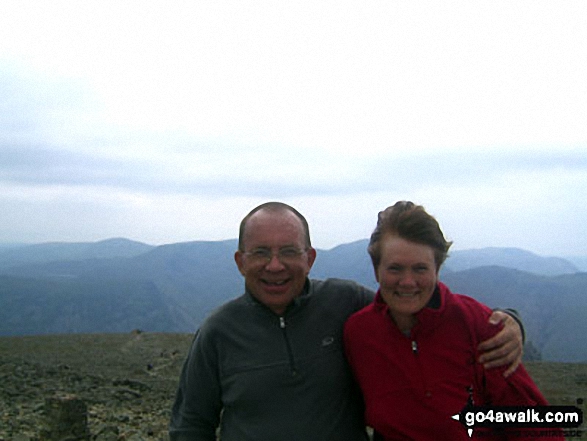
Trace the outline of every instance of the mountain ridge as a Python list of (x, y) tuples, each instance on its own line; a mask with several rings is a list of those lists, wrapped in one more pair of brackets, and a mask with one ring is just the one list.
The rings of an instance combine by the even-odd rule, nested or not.
[[(155, 332), (193, 332), (210, 312), (221, 304), (243, 293), (243, 280), (235, 265), (233, 256), (237, 246), (236, 239), (220, 241), (195, 241), (153, 246), (117, 239), (109, 243), (102, 241), (94, 245), (64, 244), (26, 248), (22, 251), (24, 255), (11, 261), (6, 259), (6, 250), (0, 252), (0, 335), (22, 335), (79, 332), (123, 332), (138, 328)], [(579, 339), (587, 333), (582, 323), (587, 315), (587, 273), (568, 272), (571, 267), (565, 263), (556, 267), (561, 274), (553, 274), (552, 260), (521, 250), (506, 249), (501, 256), (496, 248), (489, 253), (499, 256), (494, 261), (512, 266), (488, 265), (487, 253), (475, 261), (486, 266), (461, 269), (460, 265), (471, 266), (471, 250), (452, 252), (439, 277), (454, 291), (467, 294), (493, 307), (514, 308), (520, 312), (525, 323), (527, 338), (546, 360), (569, 361), (587, 361), (587, 350)], [(375, 290), (376, 284), (370, 259), (366, 251), (367, 240), (362, 240), (319, 251), (310, 277), (322, 279), (332, 277), (351, 279)], [(527, 267), (528, 259), (535, 261), (537, 273), (519, 269)], [(31, 252), (41, 249), (46, 251), (52, 247), (63, 248), (31, 256)], [(459, 263), (460, 255), (466, 257), (465, 264)]]

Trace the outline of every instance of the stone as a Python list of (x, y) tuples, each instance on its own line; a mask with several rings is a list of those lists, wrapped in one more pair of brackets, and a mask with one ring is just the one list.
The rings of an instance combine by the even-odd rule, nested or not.
[(119, 431), (118, 426), (106, 425), (100, 428), (94, 439), (96, 441), (118, 441)]
[(87, 421), (87, 407), (84, 401), (74, 395), (59, 395), (58, 394), (45, 398), (45, 406), (44, 410), (45, 418), (45, 427), (41, 432), (40, 437), (41, 441), (76, 441), (89, 440), (90, 436)]

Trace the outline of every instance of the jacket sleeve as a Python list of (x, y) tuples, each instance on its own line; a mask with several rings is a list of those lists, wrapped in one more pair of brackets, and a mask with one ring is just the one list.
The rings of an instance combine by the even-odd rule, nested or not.
[[(500, 406), (521, 406), (525, 407), (538, 406), (547, 406), (548, 403), (522, 364), (513, 373), (507, 378), (503, 377), (504, 368), (491, 369), (487, 370), (483, 369), (484, 373), (485, 391), (486, 400), (493, 405)], [(508, 440), (531, 440), (539, 437), (538, 433), (544, 430), (544, 428), (529, 429), (507, 430), (505, 432)], [(549, 440), (564, 441), (563, 431), (559, 429), (549, 429)], [(554, 436), (554, 432), (559, 432), (559, 436)]]
[(362, 285), (357, 284), (357, 290), (356, 303), (354, 308), (354, 312), (358, 311), (367, 306), (373, 302), (375, 297), (375, 293), (370, 289)]
[(210, 335), (205, 331), (200, 330), (196, 334), (182, 370), (170, 421), (169, 434), (171, 441), (215, 441), (217, 428), (219, 423), (222, 406), (221, 402), (217, 352)]
[(496, 308), (492, 311), (501, 311), (511, 316), (518, 324), (520, 328), (522, 336), (522, 342), (525, 343), (525, 330), (523, 322), (521, 317), (518, 311), (514, 309), (510, 308), (506, 308), (504, 309), (500, 308)]
[[(522, 364), (507, 379), (503, 375), (507, 367), (500, 367), (487, 370), (477, 363), (476, 367), (478, 388), (480, 387), (484, 404), (495, 406), (520, 406), (527, 407), (548, 405), (547, 401), (540, 391)], [(499, 329), (487, 323), (489, 312), (488, 308), (473, 301), (469, 301), (467, 305), (469, 312), (469, 316), (473, 318), (472, 322), (477, 342), (484, 340), (492, 336)], [(535, 439), (540, 431), (545, 429), (525, 429), (513, 430), (505, 429), (506, 439), (519, 441)], [(561, 430), (560, 437), (554, 436), (549, 436), (549, 440), (565, 441)]]

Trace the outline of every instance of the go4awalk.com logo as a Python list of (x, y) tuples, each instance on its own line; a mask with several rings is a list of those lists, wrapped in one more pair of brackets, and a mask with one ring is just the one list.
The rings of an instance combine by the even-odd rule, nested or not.
[(545, 429), (540, 432), (546, 437), (557, 434), (562, 435), (561, 429), (571, 429), (580, 427), (583, 422), (582, 410), (574, 406), (477, 406), (469, 404), (459, 413), (451, 417), (465, 426), (470, 438), (475, 428), (504, 429)]

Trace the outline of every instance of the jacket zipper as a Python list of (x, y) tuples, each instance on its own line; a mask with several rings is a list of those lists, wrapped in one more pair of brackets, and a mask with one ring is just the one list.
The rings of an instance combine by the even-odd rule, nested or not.
[(282, 331), (284, 338), (289, 359), (291, 372), (292, 376), (296, 376), (298, 372), (296, 367), (294, 358), (293, 353), (289, 339), (287, 335), (285, 318), (281, 315), (279, 318), (279, 325)]
[(419, 347), (416, 340), (412, 338), (411, 343), (411, 347), (413, 355), (414, 355), (416, 364), (422, 387), (423, 392), (425, 397), (429, 397), (431, 392), (429, 388), (428, 379), (423, 376), (421, 362), (419, 355)]

